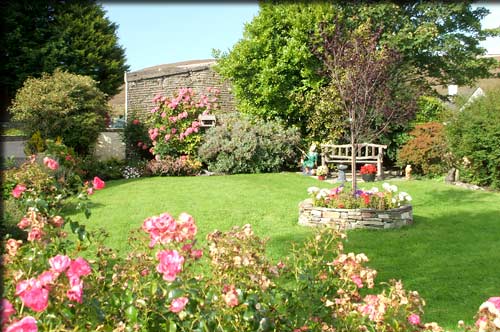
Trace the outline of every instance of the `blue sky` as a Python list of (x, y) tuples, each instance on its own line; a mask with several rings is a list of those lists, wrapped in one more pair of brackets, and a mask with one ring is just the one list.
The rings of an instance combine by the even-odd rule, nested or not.
[[(119, 25), (118, 34), (120, 44), (125, 47), (126, 51), (127, 62), (130, 66), (130, 72), (157, 65), (182, 61), (212, 58), (212, 48), (227, 52), (242, 36), (245, 23), (250, 22), (258, 13), (258, 5), (256, 1), (239, 3), (233, 2), (209, 3), (205, 4), (198, 2), (183, 4), (179, 2), (166, 3), (156, 2), (145, 3), (135, 2), (111, 2), (102, 4), (109, 19)], [(482, 23), (485, 28), (499, 27), (500, 21), (500, 4), (491, 2), (483, 3), (477, 3), (482, 6), (487, 7), (491, 12)], [(482, 45), (488, 49), (488, 53), (500, 54), (500, 38), (486, 40)]]

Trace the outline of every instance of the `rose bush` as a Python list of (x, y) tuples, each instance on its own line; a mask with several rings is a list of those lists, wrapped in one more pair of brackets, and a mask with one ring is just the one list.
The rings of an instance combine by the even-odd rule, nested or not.
[[(344, 253), (345, 234), (328, 228), (321, 229), (302, 245), (294, 246), (289, 256), (275, 264), (265, 256), (265, 240), (255, 235), (250, 225), (237, 226), (226, 232), (214, 231), (207, 236), (207, 249), (197, 248), (196, 236), (198, 228), (193, 217), (185, 212), (175, 218), (167, 212), (149, 217), (129, 236), (130, 250), (123, 259), (104, 245), (105, 232), (87, 232), (84, 226), (64, 216), (52, 216), (45, 211), (30, 207), (18, 225), (33, 234), (27, 242), (6, 238), (3, 278), (5, 290), (2, 301), (2, 329), (9, 332), (89, 330), (96, 331), (295, 331), (443, 331), (436, 323), (424, 323), (422, 317), (424, 302), (417, 292), (405, 290), (400, 280), (381, 285), (382, 292), (373, 292), (377, 272), (366, 266), (368, 259), (365, 254)], [(498, 326), (500, 302), (498, 297), (492, 297), (480, 307), (476, 327), (465, 327), (470, 330), (496, 331)], [(105, 188), (105, 183), (97, 178), (83, 187), (84, 192)], [(16, 188), (20, 200), (31, 191), (30, 186)], [(386, 191), (394, 194), (398, 189), (386, 184)]]
[(157, 160), (162, 159), (167, 156), (176, 157), (183, 155), (194, 156), (201, 141), (200, 124), (198, 117), (202, 114), (206, 115), (211, 112), (216, 111), (219, 107), (217, 101), (220, 90), (208, 87), (207, 94), (202, 94), (197, 98), (195, 92), (190, 88), (180, 88), (173, 98), (169, 98), (158, 95), (152, 101), (157, 105), (150, 110), (147, 121), (149, 127), (148, 132), (152, 146), (150, 150)]

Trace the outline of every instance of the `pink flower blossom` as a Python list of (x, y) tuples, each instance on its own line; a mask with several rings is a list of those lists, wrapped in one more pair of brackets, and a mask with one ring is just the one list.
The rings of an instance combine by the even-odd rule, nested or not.
[(37, 227), (33, 227), (28, 234), (28, 241), (32, 242), (41, 240), (41, 239), (45, 233), (39, 228)]
[(82, 303), (83, 293), (83, 283), (84, 282), (80, 281), (79, 282), (75, 282), (67, 292), (66, 294), (69, 300), (74, 301), (80, 303)]
[(31, 224), (31, 223), (30, 219), (29, 219), (25, 217), (23, 217), (19, 223), (17, 225), (19, 228), (24, 229), (30, 226)]
[(172, 128), (171, 130), (171, 134), (176, 134), (177, 130), (176, 128)]
[(94, 193), (94, 189), (91, 187), (87, 189), (87, 193), (88, 195), (92, 195)]
[(195, 259), (196, 260), (201, 258), (203, 254), (203, 251), (198, 249), (194, 250), (192, 250), (191, 255), (191, 257)]
[(16, 310), (15, 310), (10, 302), (6, 299), (2, 299), (1, 306), (2, 317), (1, 322), (3, 324), (9, 321), (11, 315), (15, 314)]
[(135, 125), (137, 125), (141, 122), (137, 119), (135, 119), (131, 122)]
[(162, 112), (160, 116), (162, 117), (160, 118), (164, 118), (168, 115), (164, 112)]
[(98, 177), (96, 175), (93, 180), (93, 188), (97, 190), (100, 190), (104, 188), (105, 186), (105, 182)]
[(419, 315), (415, 314), (411, 314), (408, 318), (409, 323), (413, 325), (420, 325), (421, 322), (420, 317)]
[(45, 157), (43, 160), (44, 165), (48, 167), (49, 169), (53, 170), (57, 170), (59, 167), (59, 165), (57, 161), (48, 157)]
[(51, 266), (51, 270), (58, 273), (62, 273), (66, 271), (69, 267), (71, 263), (71, 259), (67, 256), (63, 255), (57, 255), (49, 259), (49, 265)]
[(351, 280), (356, 284), (358, 288), (362, 288), (363, 287), (363, 283), (361, 278), (357, 275), (353, 275), (352, 277), (351, 275)]
[(170, 140), (171, 136), (170, 134), (166, 134), (164, 137), (164, 139), (166, 142)]
[(493, 304), (494, 304), (495, 308), (499, 310), (500, 310), (500, 297), (491, 297), (486, 301), (489, 302)]
[(29, 316), (28, 316), (12, 324), (5, 329), (5, 332), (37, 332), (38, 330), (37, 326), (36, 321), (33, 317)]
[(193, 239), (197, 232), (197, 227), (192, 216), (186, 213), (181, 213), (178, 218), (177, 223), (177, 231), (174, 239), (178, 242), (182, 242), (186, 240)]
[(22, 240), (8, 239), (6, 243), (5, 248), (7, 252), (7, 254), (11, 256), (15, 256), (17, 253), (17, 251), (22, 244)]
[(64, 221), (63, 217), (59, 216), (56, 216), (52, 218), (52, 224), (56, 227), (62, 227), (64, 223)]
[(169, 213), (164, 213), (159, 216), (150, 217), (144, 220), (142, 227), (142, 229), (150, 235), (150, 242), (149, 246), (152, 248), (158, 241), (163, 244), (171, 242), (174, 238), (175, 233), (177, 225), (174, 219)]
[(182, 311), (185, 307), (189, 300), (185, 297), (180, 297), (175, 299), (174, 299), (170, 305), (170, 308), (169, 308), (171, 312), (178, 313)]
[(83, 258), (79, 257), (74, 260), (72, 260), (66, 273), (68, 277), (68, 278), (85, 276), (91, 273), (91, 268), (87, 261)]
[(184, 261), (184, 257), (180, 255), (176, 250), (161, 250), (156, 255), (160, 262), (156, 268), (158, 272), (163, 274), (163, 279), (170, 282), (174, 281), (177, 275), (177, 274), (181, 272)]
[(40, 282), (41, 286), (46, 287), (51, 285), (57, 278), (58, 276), (59, 275), (53, 272), (55, 271), (49, 270), (44, 272), (38, 276), (37, 280)]
[(170, 122), (175, 123), (177, 121), (177, 117), (175, 116), (170, 116), (169, 119)]
[(188, 127), (184, 133), (184, 134), (186, 137), (193, 133), (193, 129), (192, 127)]
[(24, 280), (20, 282), (16, 285), (16, 293), (20, 298), (24, 305), (35, 311), (40, 312), (44, 311), (48, 305), (48, 299), (49, 291), (43, 287), (39, 280), (32, 278), (28, 280)]
[(21, 184), (17, 184), (15, 188), (12, 191), (12, 196), (16, 198), (20, 198), (23, 192), (27, 189), (25, 185)]
[(142, 147), (143, 146), (143, 142), (142, 141), (138, 141), (137, 144), (138, 147)]
[(159, 128), (150, 128), (148, 131), (150, 139), (152, 140), (150, 141), (154, 141), (158, 135), (159, 134), (158, 129)]
[(222, 297), (226, 304), (230, 307), (234, 307), (238, 305), (239, 303), (238, 294), (233, 284), (229, 287), (224, 287), (227, 288), (222, 295)]

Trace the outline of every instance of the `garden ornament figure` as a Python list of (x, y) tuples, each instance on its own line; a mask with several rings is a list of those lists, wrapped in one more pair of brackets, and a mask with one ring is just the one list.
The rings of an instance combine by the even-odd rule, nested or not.
[(318, 153), (316, 151), (316, 144), (313, 143), (310, 147), (308, 152), (301, 161), (303, 174), (307, 175), (311, 175), (315, 174), (313, 169), (317, 162), (318, 157)]
[(410, 164), (408, 164), (405, 169), (405, 179), (410, 181), (411, 177), (412, 168)]

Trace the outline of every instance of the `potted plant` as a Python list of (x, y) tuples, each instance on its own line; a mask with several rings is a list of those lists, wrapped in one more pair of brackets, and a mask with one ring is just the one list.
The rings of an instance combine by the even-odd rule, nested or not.
[(327, 166), (326, 165), (322, 165), (317, 168), (316, 173), (318, 177), (319, 180), (325, 180), (327, 175), (329, 171)]
[(362, 166), (360, 171), (362, 179), (366, 182), (373, 182), (375, 179), (377, 171), (377, 167), (373, 164), (366, 164)]

